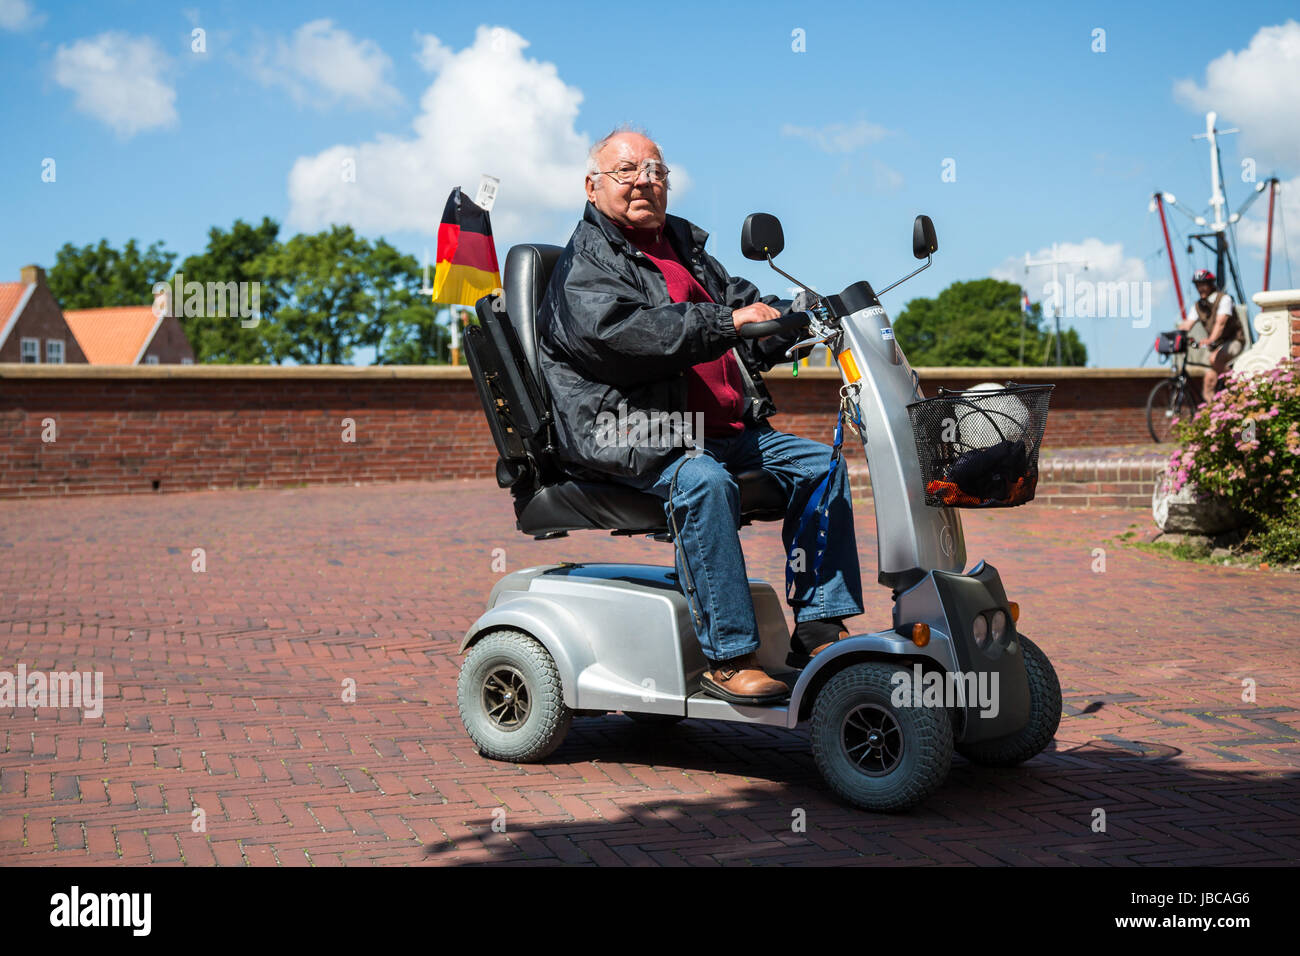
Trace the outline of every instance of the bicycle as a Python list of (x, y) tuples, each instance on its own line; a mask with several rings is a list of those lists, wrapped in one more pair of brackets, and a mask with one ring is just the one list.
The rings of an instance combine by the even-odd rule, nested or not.
[(1160, 333), (1154, 348), (1160, 356), (1169, 357), (1173, 365), (1171, 376), (1155, 385), (1147, 399), (1146, 414), (1149, 433), (1155, 442), (1164, 443), (1171, 439), (1175, 421), (1186, 422), (1194, 415), (1201, 402), (1199, 385), (1193, 386), (1187, 370), (1187, 365), (1210, 367), (1205, 363), (1189, 361), (1190, 335), (1186, 332), (1177, 331)]

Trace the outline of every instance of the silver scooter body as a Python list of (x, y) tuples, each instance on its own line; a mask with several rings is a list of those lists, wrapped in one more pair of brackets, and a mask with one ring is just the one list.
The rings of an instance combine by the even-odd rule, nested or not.
[[(1014, 624), (1009, 623), (1002, 643), (979, 648), (970, 629), (974, 614), (1009, 606), (995, 569), (983, 563), (963, 575), (966, 554), (960, 519), (956, 509), (928, 507), (907, 405), (922, 398), (916, 378), (893, 337), (890, 321), (873, 294), (870, 303), (839, 320), (838, 333), (827, 342), (838, 359), (848, 349), (853, 363), (840, 362), (844, 390), (857, 396), (876, 516), (880, 581), (895, 590), (894, 620), (890, 629), (854, 634), (829, 646), (798, 671), (785, 665), (791, 639), (777, 592), (763, 580), (749, 580), (760, 636), (759, 660), (768, 673), (792, 687), (787, 703), (745, 707), (701, 692), (698, 678), (708, 668), (673, 567), (627, 564), (553, 564), (512, 572), (493, 586), (485, 613), (470, 626), (459, 649), (463, 654), (482, 636), (497, 629), (517, 629), (535, 637), (551, 655), (562, 679), (565, 705), (579, 713), (632, 712), (794, 727), (808, 717), (816, 691), (841, 668), (868, 658), (952, 673), (999, 672), (1001, 711), (992, 720), (976, 717), (963, 682), (955, 682), (954, 737), (960, 741), (991, 739), (1018, 731), (1029, 719), (1029, 691)], [(907, 635), (917, 622), (930, 626), (930, 642), (920, 647)], [(861, 376), (851, 380), (846, 368), (856, 366)]]
[(924, 500), (924, 485), (907, 406), (923, 398), (918, 382), (895, 339), (894, 330), (882, 306), (874, 304), (856, 312), (842, 321), (842, 338), (834, 352), (838, 361), (847, 348), (862, 377), (850, 383), (841, 363), (841, 376), (850, 392), (856, 389), (858, 405), (865, 428), (862, 437), (867, 457), (876, 516), (880, 576), (886, 584), (916, 569), (962, 570), (966, 557), (962, 526), (956, 509), (928, 507)]

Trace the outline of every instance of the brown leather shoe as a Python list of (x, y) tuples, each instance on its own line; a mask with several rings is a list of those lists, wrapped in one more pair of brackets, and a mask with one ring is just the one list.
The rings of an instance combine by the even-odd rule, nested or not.
[[(827, 642), (813, 649), (809, 654), (809, 658), (815, 656), (822, 651), (831, 646), (834, 642)], [(837, 639), (837, 641), (846, 639), (849, 635), (848, 630), (841, 630)]]
[(721, 662), (701, 676), (701, 689), (707, 694), (733, 703), (754, 705), (779, 702), (788, 696), (790, 690), (786, 684), (769, 676), (759, 665), (756, 653), (752, 652), (741, 657)]

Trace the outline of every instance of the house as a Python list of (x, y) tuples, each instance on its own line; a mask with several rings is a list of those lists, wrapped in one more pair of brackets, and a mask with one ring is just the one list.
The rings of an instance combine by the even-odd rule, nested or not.
[(68, 311), (64, 314), (67, 323), (91, 364), (137, 365), (142, 364), (193, 364), (194, 355), (185, 333), (176, 317), (163, 309), (161, 296), (155, 305), (124, 306)]
[(0, 283), (0, 363), (85, 363), (89, 361), (78, 339), (68, 325), (57, 301), (47, 285), (44, 272), (40, 267), (32, 265), (20, 269), (20, 283)]

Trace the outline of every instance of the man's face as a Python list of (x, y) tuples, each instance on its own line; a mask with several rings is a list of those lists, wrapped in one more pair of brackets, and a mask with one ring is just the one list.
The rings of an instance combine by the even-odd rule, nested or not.
[(1199, 282), (1195, 284), (1200, 298), (1205, 299), (1211, 295), (1214, 289), (1213, 284), (1208, 282)]
[[(599, 211), (616, 224), (631, 228), (659, 229), (665, 221), (667, 205), (667, 185), (651, 183), (648, 176), (638, 175), (635, 181), (621, 186), (613, 177), (601, 173), (586, 180), (587, 197)], [(602, 148), (597, 158), (599, 170), (612, 170), (628, 164), (639, 169), (647, 159), (663, 160), (649, 139), (636, 133), (623, 133), (614, 137)]]

